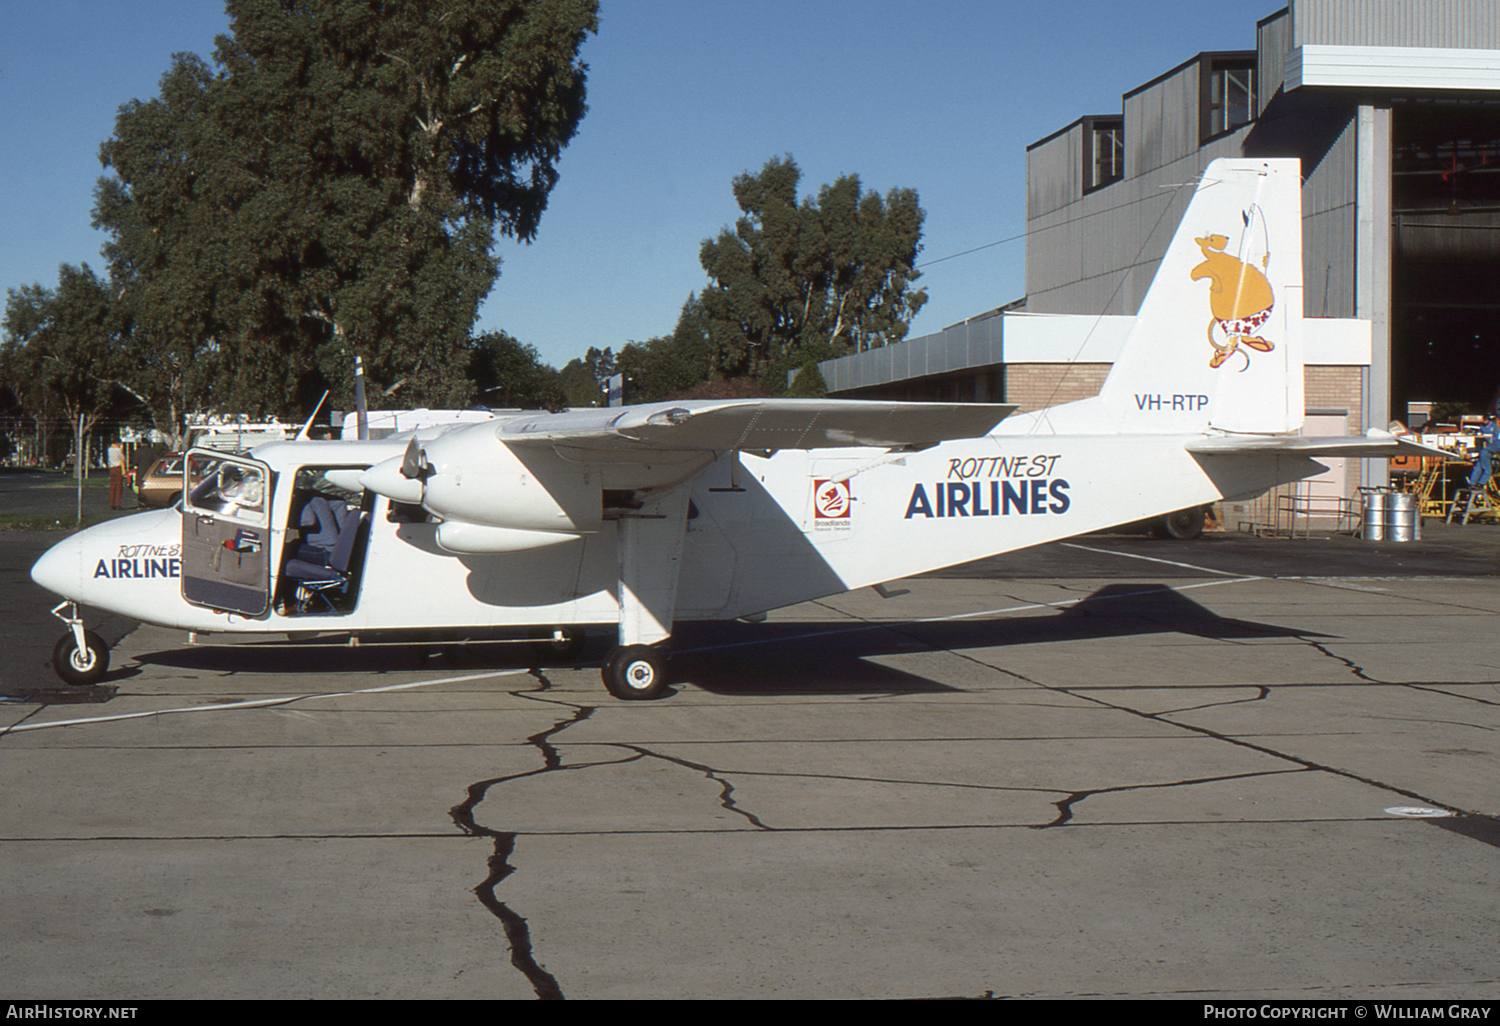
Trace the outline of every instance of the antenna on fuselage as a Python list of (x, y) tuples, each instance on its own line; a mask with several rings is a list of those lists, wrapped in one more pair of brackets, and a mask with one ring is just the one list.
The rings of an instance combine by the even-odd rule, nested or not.
[(311, 427), (323, 404), (329, 395), (329, 391), (325, 390), (314, 410), (294, 439), (296, 441), (304, 441), (308, 439)]

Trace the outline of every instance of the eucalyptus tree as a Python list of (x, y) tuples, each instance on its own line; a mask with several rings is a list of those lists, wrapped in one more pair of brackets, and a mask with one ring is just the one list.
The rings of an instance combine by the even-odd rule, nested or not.
[(702, 245), (699, 258), (712, 283), (699, 296), (703, 327), (707, 334), (715, 372), (721, 376), (774, 374), (805, 362), (885, 345), (904, 338), (911, 319), (926, 301), (926, 292), (914, 286), (923, 215), (915, 189), (896, 188), (884, 195), (864, 190), (858, 175), (844, 175), (812, 197), (797, 199), (802, 172), (790, 156), (770, 159), (758, 174), (743, 173), (733, 180), (733, 191), (743, 216)]
[(210, 122), (209, 92), (214, 77), (207, 65), (193, 54), (177, 54), (160, 82), (160, 97), (148, 102), (133, 101), (120, 109), (116, 136), (102, 146), (101, 159), (117, 176), (101, 179), (95, 191), (94, 226), (112, 233), (103, 249), (115, 287), (120, 324), (136, 357), (123, 382), (146, 406), (157, 429), (179, 439), (188, 413), (211, 406), (219, 387), (218, 303), (230, 293), (222, 287), (232, 219), (204, 199), (203, 170), (194, 158), (204, 147), (197, 139)]
[(626, 380), (626, 399), (630, 402), (651, 402), (680, 398), (710, 378), (709, 349), (697, 296), (692, 296), (684, 305), (672, 334), (639, 342), (632, 341), (623, 346), (616, 359), (616, 372), (624, 375)]
[(135, 320), (147, 342), (205, 356), (221, 406), (284, 414), (309, 407), (323, 388), (332, 386), (341, 405), (351, 399), (353, 356), (361, 355), (371, 385), (383, 389), (401, 382), (404, 402), (455, 405), (469, 398), (464, 350), (480, 304), (500, 272), (492, 250), (497, 234), (532, 240), (558, 175), (558, 160), (586, 112), (586, 67), (578, 57), (584, 38), (597, 27), (597, 0), (444, 0), (396, 4), (371, 0), (229, 0), (230, 33), (218, 39), (212, 68), (191, 55), (175, 57), (157, 99), (125, 105), (100, 156), (115, 175), (99, 184), (96, 222), (114, 235), (112, 268), (133, 285)]
[(84, 440), (114, 399), (117, 379), (128, 369), (119, 339), (108, 285), (87, 266), (62, 265), (56, 290), (35, 284), (8, 290), (4, 322), (4, 364), (8, 375), (20, 384), (19, 398), (39, 417), (48, 405), (65, 417), (75, 437), (74, 453), (84, 453)]
[(558, 372), (543, 362), (535, 347), (521, 342), (503, 331), (490, 331), (471, 338), (468, 347), (469, 360), (467, 376), (475, 390), (475, 401), (487, 407), (561, 410), (566, 404)]

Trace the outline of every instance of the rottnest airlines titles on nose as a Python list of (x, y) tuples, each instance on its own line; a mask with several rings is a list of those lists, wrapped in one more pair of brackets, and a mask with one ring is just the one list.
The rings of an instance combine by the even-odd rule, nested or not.
[(1032, 456), (963, 458), (950, 460), (946, 481), (914, 485), (905, 514), (906, 519), (917, 517), (937, 518), (1024, 515), (1058, 515), (1067, 513), (1071, 505), (1069, 481), (1055, 475), (1061, 454), (1041, 454)]
[(135, 579), (161, 577), (166, 578), (181, 578), (180, 545), (159, 545), (137, 544), (133, 545), (121, 545), (115, 557), (107, 559), (98, 559), (93, 574), (93, 578), (130, 578)]

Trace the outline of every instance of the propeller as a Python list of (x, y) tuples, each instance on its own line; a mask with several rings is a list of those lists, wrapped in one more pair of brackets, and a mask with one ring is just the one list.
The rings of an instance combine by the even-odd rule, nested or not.
[(424, 500), (425, 482), (433, 473), (433, 469), (420, 443), (413, 436), (402, 456), (393, 457), (366, 470), (360, 476), (360, 484), (374, 493), (386, 496), (396, 502), (412, 504), (420, 503)]
[(415, 434), (410, 440), (403, 456), (400, 471), (401, 475), (409, 480), (423, 481), (431, 474), (431, 465)]

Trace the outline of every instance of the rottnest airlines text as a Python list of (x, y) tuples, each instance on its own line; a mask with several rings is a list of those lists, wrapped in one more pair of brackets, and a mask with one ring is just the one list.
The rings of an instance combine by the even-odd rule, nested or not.
[(93, 578), (179, 578), (181, 573), (180, 545), (121, 544), (113, 559), (98, 559)]
[(920, 516), (934, 518), (1064, 514), (1070, 509), (1069, 482), (1064, 479), (1034, 478), (1021, 480), (957, 481), (935, 482), (930, 495), (924, 484), (915, 485), (905, 513), (906, 520)]
[(945, 481), (914, 486), (905, 514), (906, 519), (917, 517), (940, 518), (1064, 514), (1071, 505), (1068, 481), (1054, 476), (1060, 454), (1038, 454), (1013, 456), (956, 458), (950, 459)]
[(177, 558), (163, 559), (139, 559), (116, 558), (107, 560), (99, 559), (93, 575), (95, 579), (102, 578), (179, 578), (181, 574), (181, 560)]

